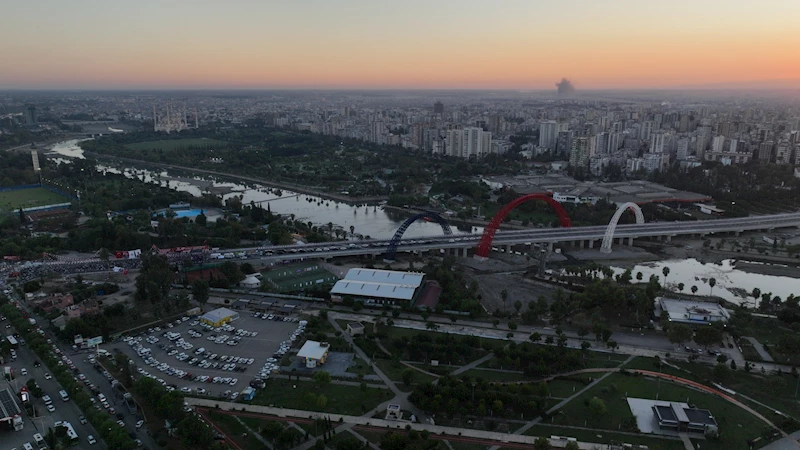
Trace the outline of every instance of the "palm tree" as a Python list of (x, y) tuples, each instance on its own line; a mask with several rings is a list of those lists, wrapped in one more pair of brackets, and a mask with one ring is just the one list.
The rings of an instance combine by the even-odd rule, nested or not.
[(506, 307), (506, 302), (508, 298), (508, 291), (505, 289), (504, 288), (501, 292), (501, 296), (504, 306), (504, 312)]
[(669, 267), (666, 267), (666, 266), (662, 268), (662, 272), (664, 276), (664, 286), (666, 289), (667, 282), (667, 278), (670, 272), (670, 271)]
[(684, 283), (678, 283), (678, 291), (681, 292), (682, 292), (685, 286)]
[(699, 288), (695, 285), (694, 284), (691, 288), (692, 293), (695, 294), (696, 294), (696, 293), (698, 289)]
[(713, 295), (713, 289), (716, 284), (716, 279), (712, 277), (712, 278), (709, 279), (708, 283), (710, 287), (710, 295), (714, 296)]
[(756, 304), (761, 296), (761, 292), (759, 288), (754, 288), (751, 294), (751, 295), (754, 299), (754, 307), (758, 306)]
[(350, 228), (350, 234), (353, 235), (354, 233), (354, 229), (355, 229), (353, 225), (352, 225), (348, 228)]

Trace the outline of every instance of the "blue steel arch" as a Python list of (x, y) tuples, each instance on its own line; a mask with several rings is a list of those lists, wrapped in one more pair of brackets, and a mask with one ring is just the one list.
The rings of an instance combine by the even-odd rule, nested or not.
[(451, 235), (452, 231), (447, 221), (437, 213), (429, 211), (424, 211), (410, 217), (402, 223), (395, 233), (389, 244), (385, 259), (389, 261), (394, 260), (397, 247), (399, 244), (403, 235), (410, 225), (419, 219), (427, 217), (432, 219), (439, 223), (445, 235)]

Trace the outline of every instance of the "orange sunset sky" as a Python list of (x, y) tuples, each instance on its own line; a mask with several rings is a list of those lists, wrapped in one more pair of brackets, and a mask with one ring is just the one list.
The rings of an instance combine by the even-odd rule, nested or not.
[(692, 0), (655, 1), (597, 0), (398, 1), (246, 0), (209, 1), (141, 0), (135, 2), (74, 0), (0, 1), (0, 89), (51, 88), (107, 89), (112, 88), (445, 88), (552, 89), (555, 81), (566, 76), (584, 89), (682, 87), (781, 80), (800, 85), (800, 0)]

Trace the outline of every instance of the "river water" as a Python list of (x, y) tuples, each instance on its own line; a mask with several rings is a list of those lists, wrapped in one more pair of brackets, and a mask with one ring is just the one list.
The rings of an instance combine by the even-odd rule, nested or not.
[[(265, 186), (221, 181), (211, 177), (185, 177), (162, 169), (152, 170), (117, 166), (99, 165), (97, 170), (124, 174), (130, 178), (135, 178), (199, 196), (206, 190), (214, 192), (224, 192), (223, 199), (241, 195), (243, 203), (260, 202), (274, 213), (285, 215), (295, 214), (295, 219), (325, 227), (329, 222), (349, 232), (351, 225), (355, 233), (378, 239), (391, 238), (406, 216), (371, 206), (357, 206), (284, 190), (280, 196), (273, 190)], [(672, 289), (677, 290), (678, 283), (684, 283), (684, 293), (691, 293), (691, 287), (697, 285), (699, 296), (713, 293), (707, 281), (711, 278), (716, 279), (713, 295), (737, 304), (752, 302), (752, 298), (747, 296), (754, 288), (758, 288), (764, 293), (770, 292), (784, 299), (791, 294), (800, 295), (800, 281), (793, 278), (752, 273), (736, 269), (730, 259), (718, 264), (701, 262), (695, 259), (685, 259), (643, 263), (632, 268), (635, 282), (636, 272), (642, 272), (645, 281), (653, 274), (663, 279), (662, 267), (669, 267), (670, 271), (667, 280)], [(78, 145), (79, 140), (69, 140), (52, 146), (50, 157), (83, 158), (83, 152)], [(404, 236), (417, 237), (443, 234), (440, 226), (434, 223), (419, 221), (410, 226)], [(471, 233), (482, 233), (482, 228), (472, 227)], [(622, 273), (625, 268), (613, 267), (615, 273)], [(453, 228), (453, 233), (462, 234), (467, 233)]]
[[(671, 290), (678, 291), (678, 283), (684, 283), (683, 293), (690, 294), (692, 285), (698, 287), (697, 294), (719, 297), (736, 304), (742, 304), (749, 307), (754, 307), (753, 298), (748, 295), (757, 287), (762, 293), (771, 293), (773, 297), (778, 295), (784, 301), (790, 294), (800, 295), (800, 281), (791, 277), (767, 275), (740, 270), (735, 268), (733, 260), (724, 260), (720, 263), (704, 263), (694, 259), (682, 259), (651, 262), (639, 264), (631, 268), (635, 283), (637, 272), (642, 272), (644, 283), (653, 275), (657, 275), (663, 283), (663, 267), (669, 267), (667, 282)], [(626, 268), (612, 267), (616, 275), (623, 272)], [(713, 290), (708, 283), (711, 278), (717, 280)]]
[[(220, 181), (212, 177), (186, 177), (161, 169), (152, 170), (117, 166), (98, 165), (98, 170), (123, 174), (130, 178), (137, 178), (150, 183), (158, 183), (176, 190), (189, 193), (194, 196), (199, 196), (206, 190), (213, 192), (224, 192), (223, 200), (236, 196), (242, 196), (242, 202), (247, 205), (252, 201), (261, 204), (265, 209), (268, 205), (271, 212), (285, 216), (294, 215), (295, 219), (325, 227), (330, 223), (348, 232), (352, 225), (354, 233), (377, 239), (390, 239), (407, 216), (386, 210), (379, 206), (358, 206), (285, 190), (278, 196), (277, 190), (256, 184), (244, 184)], [(81, 140), (69, 140), (54, 145), (49, 151), (50, 157), (84, 158), (83, 151), (78, 145)], [(410, 226), (403, 237), (419, 237), (443, 234), (442, 229), (438, 224), (419, 220)], [(452, 227), (453, 234), (467, 234), (470, 232)], [(471, 233), (482, 233), (482, 228), (472, 227)]]

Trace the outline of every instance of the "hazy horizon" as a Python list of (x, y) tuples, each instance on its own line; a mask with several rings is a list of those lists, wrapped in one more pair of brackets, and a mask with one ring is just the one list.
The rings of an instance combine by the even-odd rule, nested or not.
[(758, 3), (744, 0), (656, 3), (622, 0), (602, 2), (567, 0), (556, 3), (510, 0), (490, 5), (475, 0), (428, 2), (412, 0), (398, 4), (357, 0), (334, 3), (318, 1), (253, 3), (242, 0), (220, 3), (207, 0), (142, 1), (134, 3), (101, 2), (95, 0), (20, 2), (6, 2), (1, 52), (0, 90), (473, 90), (552, 91), (563, 76), (572, 80), (579, 91), (702, 89), (800, 89), (800, 58), (794, 57), (800, 47), (800, 30), (796, 25), (800, 2), (792, 0), (767, 0)]

